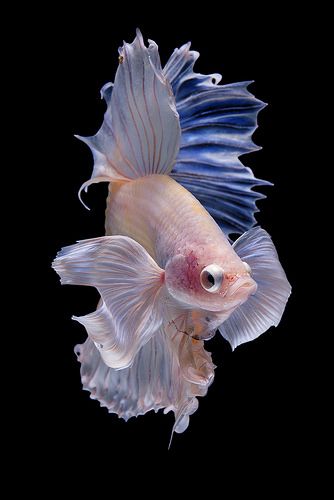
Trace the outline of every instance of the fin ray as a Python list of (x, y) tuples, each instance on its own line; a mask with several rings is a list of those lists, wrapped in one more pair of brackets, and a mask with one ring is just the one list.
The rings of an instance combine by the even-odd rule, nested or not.
[(240, 237), (233, 246), (239, 257), (249, 265), (252, 271), (252, 276), (257, 284), (257, 290), (255, 294), (249, 297), (247, 301), (236, 309), (232, 314), (219, 328), (221, 334), (231, 345), (232, 349), (243, 343), (250, 341), (258, 337), (272, 326), (277, 326), (281, 320), (286, 304), (291, 292), (291, 288), (284, 271), (279, 261), (275, 247), (268, 233), (260, 227), (255, 227)]
[(149, 41), (149, 47), (145, 47), (141, 33), (137, 30), (136, 38), (131, 44), (125, 43), (120, 50), (120, 62), (116, 75), (114, 84), (108, 83), (102, 87), (101, 93), (108, 105), (102, 126), (94, 137), (77, 137), (90, 147), (94, 160), (92, 179), (109, 177), (109, 180), (129, 180), (154, 173), (166, 174), (171, 171), (179, 149), (180, 131), (179, 119), (175, 104), (174, 97), (167, 80), (162, 72), (157, 45), (153, 41)]
[[(178, 333), (171, 336), (167, 334), (162, 326), (156, 333), (140, 350), (131, 366), (120, 370), (116, 370), (106, 365), (92, 340), (88, 338), (84, 344), (74, 347), (81, 365), (81, 376), (84, 389), (91, 392), (91, 397), (98, 400), (102, 406), (106, 407), (110, 413), (115, 413), (121, 418), (127, 420), (131, 417), (141, 415), (151, 410), (157, 411), (164, 408), (165, 413), (173, 410), (176, 419), (173, 431), (180, 433), (187, 428), (189, 421), (189, 415), (196, 411), (198, 405), (197, 396), (204, 396), (213, 380), (215, 367), (212, 363), (210, 354), (205, 351), (203, 342), (198, 342), (194, 344), (190, 338)], [(191, 368), (195, 369), (194, 375)]]
[[(238, 157), (243, 154), (260, 149), (252, 140), (252, 135), (257, 126), (257, 114), (266, 104), (255, 98), (247, 88), (251, 81), (222, 85), (218, 85), (221, 79), (220, 74), (202, 75), (193, 71), (194, 65), (199, 56), (198, 52), (190, 51), (190, 44), (186, 44), (179, 49), (176, 49), (163, 69), (172, 86), (180, 119), (182, 133), (180, 151), (171, 176), (196, 196), (218, 223), (227, 235), (231, 233), (242, 233), (252, 227), (256, 221), (254, 215), (257, 210), (255, 202), (265, 196), (252, 190), (257, 186), (270, 185), (268, 182), (255, 178), (251, 170), (243, 165)], [(231, 218), (226, 210), (225, 195), (236, 179), (243, 183), (235, 193), (232, 202), (235, 206), (243, 204), (245, 209)], [(211, 185), (206, 182), (208, 175), (216, 182)], [(203, 165), (197, 170), (193, 167), (198, 161)]]
[(80, 318), (74, 318), (85, 326), (88, 333), (94, 341), (103, 346), (104, 360), (114, 368), (123, 368), (131, 364), (141, 346), (145, 344), (159, 327), (162, 321), (162, 317), (158, 305), (158, 297), (162, 287), (163, 270), (159, 268), (144, 248), (132, 239), (124, 236), (106, 236), (82, 241), (61, 250), (53, 263), (53, 267), (60, 276), (62, 284), (71, 284), (93, 286), (101, 293), (102, 302), (98, 310), (91, 314)]

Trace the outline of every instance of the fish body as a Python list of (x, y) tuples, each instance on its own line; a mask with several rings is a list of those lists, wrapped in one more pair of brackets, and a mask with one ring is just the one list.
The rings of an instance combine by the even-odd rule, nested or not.
[[(53, 264), (63, 283), (97, 287), (101, 297), (97, 309), (88, 315), (74, 318), (85, 327), (88, 337), (84, 344), (75, 348), (80, 362), (83, 386), (110, 411), (126, 419), (153, 410), (173, 411), (175, 415), (174, 431), (183, 433), (198, 405), (197, 396), (204, 396), (213, 380), (215, 367), (204, 343), (219, 330), (233, 348), (255, 338), (280, 321), (291, 290), (268, 232), (254, 225), (255, 202), (260, 196), (251, 188), (266, 182), (255, 179), (251, 171), (240, 163), (238, 156), (255, 148), (250, 138), (256, 126), (256, 114), (263, 105), (248, 92), (245, 84), (218, 85), (219, 75), (200, 75), (191, 71), (198, 54), (189, 50), (189, 45), (176, 49), (163, 70), (156, 45), (152, 40), (146, 48), (138, 31), (135, 41), (121, 48), (115, 83), (103, 87), (102, 94), (108, 105), (102, 127), (94, 137), (81, 139), (91, 147), (94, 159), (93, 175), (80, 191), (93, 183), (104, 181), (110, 183), (106, 212), (106, 236), (82, 241), (62, 249)], [(240, 233), (247, 229), (232, 245), (229, 233)]]
[(190, 246), (195, 243), (195, 233), (197, 231), (198, 243), (204, 242), (210, 237), (225, 239), (223, 233), (209, 214), (193, 195), (169, 176), (157, 174), (143, 177), (130, 182), (116, 183), (110, 183), (106, 214), (106, 234), (122, 234), (133, 238), (144, 246), (151, 255), (163, 267), (171, 254), (177, 251), (178, 245), (186, 243)]
[[(225, 295), (227, 287), (239, 280), (253, 292), (254, 285), (244, 264), (232, 248), (228, 240), (215, 221), (194, 196), (169, 176), (163, 175), (150, 175), (128, 182), (111, 184), (106, 208), (106, 235), (124, 235), (132, 238), (143, 246), (157, 263), (166, 273), (165, 279), (169, 291), (178, 299), (195, 306), (196, 304), (206, 310), (221, 311), (227, 299), (220, 301), (220, 296)], [(226, 285), (221, 287), (220, 295), (213, 296), (201, 287), (199, 276), (200, 271), (212, 262), (224, 269), (224, 278)]]

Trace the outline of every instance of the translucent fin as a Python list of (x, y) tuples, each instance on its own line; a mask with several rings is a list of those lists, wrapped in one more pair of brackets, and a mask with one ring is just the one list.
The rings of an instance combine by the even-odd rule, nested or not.
[(78, 137), (91, 148), (94, 159), (94, 168), (91, 182), (96, 178), (108, 178), (112, 180), (124, 179), (128, 180), (155, 173), (160, 174), (166, 174), (170, 172), (174, 164), (179, 149), (180, 133), (180, 127), (173, 94), (166, 78), (162, 72), (157, 45), (150, 40), (148, 49), (145, 47), (141, 33), (137, 31), (136, 39), (130, 44), (124, 42), (123, 47), (119, 49), (120, 55), (120, 62), (116, 75), (114, 85), (108, 83), (101, 90), (101, 94), (105, 99), (108, 105), (101, 128), (94, 137)]
[[(111, 412), (126, 420), (134, 416), (141, 415), (151, 410), (165, 409), (165, 413), (169, 411), (174, 411), (176, 417), (175, 432), (183, 432), (189, 423), (189, 415), (194, 412), (198, 405), (196, 396), (204, 396), (213, 379), (214, 369), (210, 354), (204, 350), (203, 341), (195, 345), (188, 341), (180, 347), (180, 341), (185, 337), (180, 334), (172, 336), (167, 335), (161, 327), (156, 333), (139, 351), (131, 367), (120, 370), (116, 370), (107, 366), (103, 361), (96, 347), (89, 337), (84, 344), (74, 347), (81, 365), (81, 376), (84, 389), (91, 392), (91, 397), (97, 400)], [(192, 366), (196, 366), (202, 375), (200, 384), (195, 376), (191, 380), (191, 375), (187, 379), (183, 376), (184, 372), (191, 373)]]
[(164, 273), (157, 265), (142, 246), (130, 238), (122, 236), (107, 236), (83, 241), (62, 249), (53, 263), (53, 267), (61, 277), (62, 284), (71, 284), (93, 286), (101, 293), (102, 302), (97, 311), (87, 316), (75, 319), (82, 323), (86, 328), (93, 341), (102, 345), (98, 348), (104, 352), (103, 356), (105, 361), (114, 368), (123, 368), (130, 365), (139, 350), (152, 336), (159, 327), (162, 321), (159, 311), (159, 303), (158, 299), (162, 286)]
[(83, 345), (76, 346), (75, 350), (81, 363), (81, 376), (83, 388), (91, 392), (91, 397), (98, 400), (111, 413), (115, 413), (121, 418), (127, 420), (132, 417), (144, 414), (148, 411), (153, 410), (157, 411), (171, 404), (171, 367), (170, 352), (166, 348), (159, 330), (139, 351), (131, 367), (120, 370), (112, 369), (105, 364), (92, 340), (89, 337)]
[(90, 314), (80, 317), (73, 316), (72, 318), (82, 324), (85, 328), (90, 338), (94, 343), (106, 365), (118, 369), (123, 368), (130, 365), (138, 350), (138, 346), (135, 344), (132, 346), (125, 342), (120, 342), (119, 334), (115, 320), (105, 303), (102, 300), (97, 310)]
[(257, 126), (257, 113), (266, 105), (248, 92), (247, 87), (251, 82), (246, 82), (224, 85), (218, 85), (221, 79), (220, 74), (202, 75), (193, 71), (194, 64), (199, 56), (199, 52), (191, 51), (189, 43), (175, 50), (164, 68), (164, 73), (171, 83), (176, 101), (177, 110), (179, 114), (182, 132), (180, 152), (171, 175), (174, 178), (196, 196), (218, 223), (226, 234), (244, 232), (255, 224), (254, 214), (257, 210), (255, 202), (265, 196), (252, 190), (253, 186), (270, 185), (269, 182), (255, 178), (251, 170), (243, 165), (237, 157), (260, 148), (253, 143), (251, 137)]
[(260, 227), (255, 227), (243, 235), (234, 243), (233, 247), (240, 258), (250, 266), (253, 278), (256, 282), (258, 287), (256, 293), (249, 297), (247, 301), (235, 310), (232, 314), (219, 328), (224, 338), (228, 340), (233, 349), (243, 343), (253, 340), (263, 333), (271, 326), (278, 326), (291, 292), (291, 288), (284, 271), (279, 261), (275, 247), (268, 233)]

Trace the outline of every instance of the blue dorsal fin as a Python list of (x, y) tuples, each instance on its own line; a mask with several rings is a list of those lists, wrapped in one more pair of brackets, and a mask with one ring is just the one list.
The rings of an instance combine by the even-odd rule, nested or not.
[(239, 159), (240, 155), (260, 149), (252, 140), (252, 135), (257, 126), (257, 115), (266, 104), (256, 98), (246, 89), (251, 82), (244, 82), (225, 85), (218, 85), (221, 79), (219, 74), (202, 75), (193, 71), (194, 65), (199, 56), (199, 52), (191, 51), (189, 42), (173, 52), (163, 71), (170, 82), (175, 96), (177, 110), (179, 114), (182, 133), (180, 151), (171, 175), (176, 180), (196, 196), (214, 218), (226, 234), (242, 233), (252, 227), (256, 221), (254, 215), (257, 210), (256, 201), (266, 196), (253, 190), (254, 187), (272, 184), (268, 182), (255, 178), (250, 168), (244, 166)]

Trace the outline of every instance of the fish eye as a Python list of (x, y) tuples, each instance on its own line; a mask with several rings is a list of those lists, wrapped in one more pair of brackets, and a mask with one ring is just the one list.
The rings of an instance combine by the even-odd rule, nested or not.
[(215, 264), (212, 264), (205, 267), (201, 272), (200, 276), (200, 280), (202, 287), (206, 290), (210, 292), (215, 292), (219, 290), (224, 278), (224, 274), (223, 269), (219, 266)]
[(247, 262), (243, 261), (242, 262), (247, 272), (248, 272), (251, 276), (252, 272), (251, 268)]

